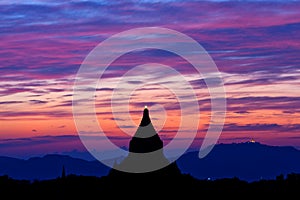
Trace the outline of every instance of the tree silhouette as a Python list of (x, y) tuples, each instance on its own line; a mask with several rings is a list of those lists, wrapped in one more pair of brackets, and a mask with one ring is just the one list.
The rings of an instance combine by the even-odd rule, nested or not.
[(62, 169), (62, 171), (61, 178), (65, 178), (66, 176), (65, 168), (63, 164)]

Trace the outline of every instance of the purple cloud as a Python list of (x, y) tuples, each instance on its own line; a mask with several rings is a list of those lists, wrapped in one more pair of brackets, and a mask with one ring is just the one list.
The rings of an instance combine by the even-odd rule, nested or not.
[[(300, 97), (287, 97), (283, 96), (275, 97), (264, 96), (260, 97), (251, 97), (231, 98), (227, 98), (227, 110), (228, 112), (247, 113), (254, 110), (261, 110), (265, 109), (270, 110), (278, 110), (283, 112), (299, 110), (298, 108), (300, 104)], [(199, 100), (200, 110), (205, 111), (210, 111), (210, 99), (201, 99), (203, 100)]]
[(1, 101), (0, 104), (18, 104), (23, 103), (23, 101)]
[(33, 89), (25, 88), (4, 88), (4, 90), (0, 91), (0, 96), (3, 96), (15, 94), (24, 92), (28, 92), (33, 91)]
[(280, 132), (284, 133), (293, 132), (298, 132), (300, 129), (300, 124), (294, 124), (282, 125), (275, 123), (268, 124), (264, 123), (265, 124), (258, 124), (260, 123), (252, 124), (240, 125), (233, 123), (229, 123), (231, 124), (225, 124), (223, 131), (228, 131), (232, 132), (239, 131), (249, 131), (258, 132), (262, 131), (275, 132)]
[(45, 104), (48, 102), (46, 101), (39, 100), (33, 99), (35, 100), (30, 100), (28, 101), (32, 104)]
[(54, 118), (61, 117), (71, 117), (73, 116), (71, 112), (61, 111), (26, 111), (19, 111), (15, 110), (17, 111), (0, 111), (0, 118), (12, 118), (28, 116), (28, 117), (37, 116), (54, 117)]

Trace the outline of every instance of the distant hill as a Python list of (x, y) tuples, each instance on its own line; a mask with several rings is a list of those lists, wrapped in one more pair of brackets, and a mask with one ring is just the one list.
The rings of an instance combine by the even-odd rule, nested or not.
[[(290, 173), (300, 173), (300, 151), (292, 147), (269, 146), (258, 143), (249, 143), (227, 144), (218, 144), (213, 149), (204, 159), (198, 159), (198, 152), (189, 152), (180, 157), (177, 161), (177, 165), (183, 174), (189, 174), (194, 177), (200, 179), (211, 179), (232, 178), (236, 177), (242, 180), (253, 181), (263, 179), (274, 179), (281, 174), (286, 175)], [(91, 161), (75, 158), (69, 156), (52, 154), (41, 157), (34, 157), (27, 160), (18, 159), (7, 157), (0, 157), (0, 175), (7, 175), (15, 179), (24, 179), (31, 180), (38, 179), (40, 180), (56, 178), (61, 176), (63, 165), (67, 175), (71, 174), (89, 176), (95, 176), (99, 177), (107, 175), (110, 169), (106, 166), (96, 160)]]
[(187, 173), (199, 179), (208, 179), (231, 178), (236, 177), (242, 180), (253, 181), (263, 179), (275, 179), (279, 174), (285, 175), (292, 173), (300, 173), (300, 151), (292, 147), (273, 146), (269, 146), (258, 143), (245, 142), (247, 143), (221, 144), (216, 145), (213, 149), (205, 158), (201, 159), (198, 158), (198, 152), (191, 152), (184, 155), (176, 161), (182, 173)]
[(7, 157), (0, 157), (0, 175), (7, 175), (15, 179), (37, 180), (50, 179), (56, 178), (61, 176), (63, 167), (64, 165), (67, 174), (72, 174), (90, 176), (103, 176), (108, 174), (109, 168), (101, 163), (97, 161), (87, 161), (82, 159), (74, 158), (69, 156), (52, 154), (54, 155), (47, 155), (43, 157), (34, 157), (27, 160), (18, 159)]

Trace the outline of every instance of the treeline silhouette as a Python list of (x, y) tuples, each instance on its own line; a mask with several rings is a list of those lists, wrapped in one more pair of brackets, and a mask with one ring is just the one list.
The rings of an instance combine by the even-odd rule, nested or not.
[(199, 180), (187, 174), (182, 174), (177, 176), (161, 175), (154, 175), (148, 176), (146, 172), (145, 174), (122, 176), (105, 176), (101, 177), (89, 176), (68, 175), (49, 180), (37, 180), (33, 181), (13, 179), (5, 175), (0, 177), (0, 193), (3, 197), (6, 195), (11, 198), (20, 196), (24, 197), (36, 197), (41, 199), (46, 198), (53, 198), (57, 199), (66, 198), (76, 198), (80, 197), (89, 198), (98, 197), (99, 200), (103, 196), (126, 198), (140, 197), (155, 198), (159, 199), (162, 195), (172, 197), (179, 197), (180, 194), (186, 197), (199, 197), (203, 196), (216, 197), (220, 196), (237, 197), (241, 199), (252, 197), (255, 198), (262, 195), (273, 196), (277, 197), (281, 196), (298, 195), (300, 190), (300, 174), (291, 173), (286, 176), (280, 175), (273, 180), (262, 180), (251, 182), (244, 181), (237, 178), (226, 178), (214, 180)]

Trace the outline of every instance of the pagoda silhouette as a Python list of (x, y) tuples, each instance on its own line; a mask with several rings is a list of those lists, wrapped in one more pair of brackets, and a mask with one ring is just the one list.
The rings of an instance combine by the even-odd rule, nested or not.
[(170, 162), (165, 156), (163, 152), (163, 142), (155, 130), (151, 121), (148, 109), (146, 105), (143, 111), (143, 116), (135, 134), (131, 139), (129, 143), (129, 153), (127, 157), (120, 163), (115, 165), (110, 171), (108, 175), (110, 177), (120, 177), (124, 176), (137, 177), (152, 177), (153, 175), (157, 177), (166, 176), (170, 176), (174, 177), (182, 175), (181, 174), (176, 162)]

